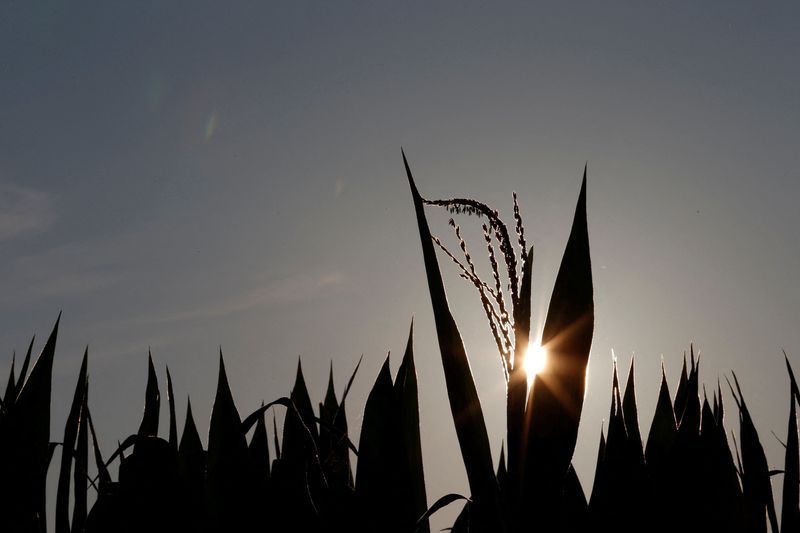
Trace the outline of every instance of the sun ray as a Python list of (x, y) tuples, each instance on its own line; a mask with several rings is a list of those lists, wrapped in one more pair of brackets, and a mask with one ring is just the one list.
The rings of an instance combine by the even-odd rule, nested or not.
[(548, 360), (548, 355), (546, 347), (542, 345), (537, 341), (530, 344), (526, 354), (524, 363), (529, 387), (530, 387), (535, 375), (541, 372), (546, 368)]

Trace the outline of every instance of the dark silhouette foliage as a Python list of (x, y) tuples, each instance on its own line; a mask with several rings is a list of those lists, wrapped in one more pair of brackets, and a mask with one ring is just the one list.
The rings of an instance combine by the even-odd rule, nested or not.
[[(60, 443), (50, 440), (51, 380), (59, 320), (31, 368), (32, 340), (18, 374), (13, 359), (0, 404), (0, 532), (46, 533), (46, 479), (55, 448), (61, 448), (54, 508), (56, 533), (135, 532), (351, 532), (429, 533), (428, 517), (451, 503), (463, 505), (451, 529), (456, 532), (526, 532), (653, 531), (800, 532), (800, 456), (796, 415), (800, 394), (788, 357), (790, 413), (783, 471), (770, 470), (759, 437), (735, 374), (729, 388), (737, 408), (739, 449), (731, 450), (725, 425), (722, 387), (718, 384), (709, 398), (699, 379), (700, 362), (690, 346), (673, 401), (663, 369), (655, 412), (646, 439), (640, 429), (633, 360), (623, 390), (614, 364), (607, 431), (601, 430), (594, 482), (588, 499), (572, 464), (581, 412), (594, 322), (593, 290), (586, 211), (586, 172), (585, 168), (571, 229), (548, 308), (542, 340), (550, 356), (547, 366), (528, 383), (524, 362), (530, 343), (533, 248), (528, 246), (516, 194), (511, 232), (495, 210), (473, 199), (429, 200), (419, 193), (404, 155), (405, 168), (411, 191), (451, 412), (471, 494), (445, 494), (428, 506), (423, 465), (412, 325), (401, 363), (393, 378), (387, 356), (364, 405), (358, 447), (351, 440), (345, 403), (361, 361), (338, 396), (331, 368), (325, 393), (315, 411), (299, 360), (290, 395), (263, 404), (242, 418), (230, 388), (221, 351), (218, 378), (206, 447), (197, 429), (189, 400), (180, 438), (172, 376), (166, 369), (168, 424), (166, 439), (159, 435), (161, 398), (156, 367), (149, 353), (143, 414), (138, 429), (116, 446), (105, 460), (90, 412), (88, 348), (84, 354)], [(499, 354), (507, 389), (506, 433), (497, 464), (493, 460), (482, 408), (463, 341), (449, 307), (435, 245), (460, 269), (460, 275), (476, 288)], [(453, 214), (480, 216), (492, 279), (481, 280), (458, 224), (451, 220), (463, 259), (459, 259), (429, 230), (425, 206), (443, 207)], [(784, 475), (780, 522), (769, 479)], [(283, 428), (279, 433), (275, 411), (283, 411)], [(273, 411), (271, 429), (266, 411)]]

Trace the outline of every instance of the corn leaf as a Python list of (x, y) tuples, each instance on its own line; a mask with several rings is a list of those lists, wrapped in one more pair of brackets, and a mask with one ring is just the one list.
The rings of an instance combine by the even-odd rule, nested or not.
[(72, 518), (72, 532), (79, 532), (83, 531), (87, 516), (88, 462), (88, 425), (87, 421), (88, 415), (88, 382), (83, 395), (80, 415), (79, 420), (79, 425), (75, 449), (74, 483), (73, 490), (74, 498)]
[(424, 210), (423, 202), (416, 186), (406, 158), (403, 152), (404, 164), (412, 195), (420, 237), (427, 279), (433, 310), (449, 402), (461, 453), (475, 506), (474, 512), (478, 528), (493, 526), (496, 531), (504, 531), (505, 527), (500, 506), (499, 489), (494, 471), (489, 441), (482, 410), (466, 353), (460, 334), (450, 311), (430, 232)]
[(269, 453), (268, 438), (264, 413), (262, 413), (258, 420), (248, 448), (249, 464), (249, 470), (255, 478), (255, 487), (258, 499), (262, 499), (267, 496), (267, 492), (270, 474), (270, 467), (271, 463)]
[(419, 519), (418, 524), (419, 527), (426, 523), (431, 516), (443, 508), (457, 501), (464, 500), (469, 504), (472, 501), (468, 497), (455, 493), (451, 493), (441, 497), (435, 501)]
[(589, 510), (592, 515), (598, 515), (605, 504), (607, 497), (607, 487), (605, 471), (605, 454), (606, 444), (605, 437), (602, 425), (601, 426), (600, 439), (598, 447), (598, 452), (595, 467), (595, 472), (593, 484), (589, 502)]
[(280, 441), (279, 443), (277, 425), (275, 416), (273, 413), (273, 431), (274, 445), (276, 456), (276, 460), (280, 460), (281, 458)]
[(561, 524), (560, 531), (564, 533), (582, 533), (587, 530), (588, 520), (588, 505), (585, 495), (573, 466), (574, 465), (570, 465), (565, 480), (561, 508)]
[(207, 486), (210, 505), (209, 510), (212, 527), (219, 528), (223, 527), (236, 529), (243, 525), (242, 521), (249, 488), (247, 479), (248, 457), (247, 444), (240, 417), (235, 405), (226, 375), (223, 357), (220, 350), (219, 374), (216, 394), (209, 427), (207, 470)]
[(17, 380), (16, 389), (14, 395), (14, 399), (21, 389), (24, 383), (26, 378), (29, 365), (31, 358), (32, 350), (35, 338), (35, 334), (31, 340), (28, 347), (19, 376)]
[(392, 512), (396, 505), (397, 489), (393, 462), (397, 462), (397, 429), (393, 411), (393, 385), (389, 367), (389, 358), (387, 357), (369, 394), (365, 405), (358, 449), (359, 453), (356, 471), (356, 494), (364, 514), (365, 526), (369, 530), (377, 528), (390, 516), (392, 524), (397, 523), (397, 513)]
[[(412, 320), (406, 349), (394, 383), (394, 407), (401, 448), (401, 455), (395, 465), (399, 496), (397, 503), (401, 506), (398, 526), (402, 530), (410, 529), (427, 507), (427, 502), (421, 445), (417, 379), (413, 349), (413, 322)], [(418, 531), (426, 533), (430, 530), (427, 523), (417, 524)]]
[(790, 409), (785, 454), (784, 478), (783, 484), (781, 530), (785, 532), (795, 532), (800, 530), (800, 447), (798, 443), (798, 429), (796, 415), (796, 408), (797, 400), (800, 395), (793, 371), (787, 356), (786, 359), (787, 371), (790, 377), (791, 384), (790, 401)]
[(334, 484), (346, 486), (349, 481), (349, 476), (341, 462), (341, 458), (336, 452), (339, 438), (334, 426), (336, 416), (339, 410), (339, 406), (334, 387), (332, 363), (331, 362), (328, 384), (324, 402), (319, 404), (319, 418), (320, 422), (319, 433), (319, 448), (320, 458), (329, 481)]
[(16, 382), (15, 377), (15, 354), (12, 354), (12, 363), (10, 369), (9, 376), (6, 387), (5, 392), (3, 396), (4, 403), (11, 404), (15, 399)]
[(622, 407), (626, 429), (629, 441), (634, 448), (638, 450), (638, 454), (643, 457), (642, 443), (640, 430), (638, 420), (638, 412), (636, 404), (636, 398), (634, 380), (634, 360), (632, 357), (624, 394), (622, 401)]
[(158, 430), (160, 407), (160, 395), (157, 377), (152, 358), (152, 354), (148, 351), (148, 373), (145, 396), (145, 401), (143, 417), (137, 434), (141, 436), (157, 436)]
[(654, 416), (649, 430), (645, 452), (646, 462), (651, 472), (651, 476), (655, 476), (658, 470), (665, 465), (675, 438), (677, 427), (672, 402), (670, 395), (665, 371), (662, 363), (662, 377)]
[(508, 474), (505, 453), (505, 447), (501, 442), (501, 449), (499, 458), (498, 463), (496, 476), (497, 478), (501, 493), (501, 495), (506, 495), (508, 488)]
[(190, 398), (187, 402), (187, 411), (179, 447), (179, 456), (187, 465), (192, 464), (197, 465), (198, 463), (202, 464), (203, 449), (201, 440), (194, 421)]
[(675, 395), (674, 404), (674, 414), (677, 424), (681, 421), (686, 404), (688, 393), (687, 387), (688, 383), (688, 379), (686, 359), (685, 352), (684, 354), (683, 364), (677, 390)]
[(175, 401), (171, 377), (168, 366), (166, 370), (169, 413), (169, 425), (168, 442), (176, 453), (178, 449), (178, 445), (177, 426), (175, 408)]
[[(514, 352), (514, 363), (509, 375), (506, 406), (507, 426), (506, 440), (508, 444), (508, 497), (515, 500), (509, 504), (516, 514), (524, 512), (517, 500), (522, 487), (525, 446), (525, 407), (528, 395), (527, 375), (524, 364), (524, 359), (528, 350), (530, 333), (533, 251), (532, 246), (526, 255), (522, 271), (522, 277), (518, 302), (514, 309), (514, 333), (515, 337)], [(522, 518), (515, 515), (514, 521)]]
[(12, 405), (7, 402), (7, 410), (0, 429), (0, 479), (4, 480), (0, 486), (0, 498), (6, 509), (0, 515), (0, 531), (32, 531), (42, 527), (45, 508), (45, 487), (47, 470), (51, 456), (51, 448), (49, 435), (52, 368), (60, 318), (60, 313), (51, 333), (29, 376)]
[(202, 531), (206, 528), (205, 513), (205, 502), (204, 487), (206, 467), (206, 453), (203, 449), (202, 443), (194, 421), (192, 410), (191, 401), (188, 399), (186, 416), (178, 450), (178, 473), (181, 485), (183, 506), (186, 510), (185, 531)]
[(92, 437), (93, 448), (96, 467), (98, 471), (97, 477), (99, 481), (98, 493), (104, 493), (112, 482), (110, 475), (103, 459), (101, 450), (99, 446), (97, 437), (89, 409), (87, 406), (86, 413), (86, 419), (89, 425), (90, 432)]
[(555, 283), (543, 331), (542, 342), (549, 354), (548, 366), (536, 376), (529, 396), (526, 414), (528, 428), (523, 501), (545, 529), (556, 527), (559, 491), (552, 488), (562, 486), (574, 451), (585, 388), (586, 372), (593, 333), (594, 317), (593, 291), (586, 214), (586, 169), (583, 179), (570, 234)]
[(282, 459), (290, 463), (303, 464), (308, 454), (306, 432), (310, 430), (314, 443), (318, 442), (319, 437), (313, 409), (303, 374), (301, 362), (298, 358), (298, 363), (295, 382), (291, 392), (290, 398), (296, 409), (289, 409), (284, 420), (282, 448), (283, 452)]
[(62, 448), (61, 462), (56, 497), (55, 522), (56, 533), (70, 533), (69, 509), (70, 475), (72, 468), (72, 464), (75, 453), (73, 452), (78, 432), (78, 428), (82, 418), (81, 414), (86, 394), (87, 380), (87, 370), (88, 348), (84, 353), (72, 402), (65, 427)]
[(740, 418), (741, 457), (742, 469), (742, 483), (746, 526), (748, 531), (766, 531), (765, 514), (773, 531), (778, 531), (777, 517), (772, 496), (768, 463), (754, 424), (745, 402), (735, 373), (732, 373), (736, 387), (734, 398), (738, 403)]

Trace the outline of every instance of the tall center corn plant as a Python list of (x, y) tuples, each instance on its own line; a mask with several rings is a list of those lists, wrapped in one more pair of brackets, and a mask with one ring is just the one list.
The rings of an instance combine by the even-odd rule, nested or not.
[[(515, 201), (515, 217), (520, 253), (518, 258), (506, 227), (495, 210), (472, 199), (426, 200), (418, 191), (407, 160), (403, 155), (417, 220), (450, 406), (471, 492), (470, 502), (467, 506), (469, 531), (527, 531), (534, 529), (551, 532), (559, 525), (562, 502), (571, 498), (585, 499), (570, 464), (575, 446), (585, 387), (586, 371), (593, 332), (594, 316), (593, 293), (586, 216), (586, 175), (585, 171), (571, 232), (556, 280), (544, 327), (542, 342), (549, 354), (548, 366), (535, 377), (529, 391), (524, 363), (529, 344), (531, 320), (531, 285), (533, 249), (527, 247), (519, 211)], [(484, 418), (465, 348), (449, 307), (434, 247), (440, 241), (431, 235), (424, 209), (426, 204), (485, 217), (484, 233), (494, 274), (495, 289), (479, 279), (456, 225), (452, 220), (468, 265), (459, 264), (463, 276), (477, 287), (500, 353), (507, 382), (507, 463), (494, 470)], [(497, 245), (507, 270), (511, 313), (503, 297), (493, 243)], [(565, 497), (565, 490), (574, 492)], [(458, 261), (445, 249), (452, 260)]]
[[(242, 420), (229, 387), (221, 353), (216, 395), (210, 421), (207, 450), (203, 448), (189, 403), (183, 433), (179, 441), (171, 376), (167, 368), (168, 438), (158, 437), (161, 396), (153, 360), (149, 358), (143, 417), (137, 431), (122, 442), (107, 461), (102, 458), (88, 405), (88, 353), (84, 355), (61, 442), (50, 442), (49, 423), (52, 367), (59, 321), (30, 371), (32, 341), (18, 374), (13, 361), (0, 408), (0, 531), (45, 533), (46, 476), (55, 448), (62, 448), (55, 505), (55, 533), (273, 531), (427, 533), (427, 516), (450, 502), (467, 499), (453, 531), (539, 531), (694, 532), (779, 533), (778, 516), (772, 494), (771, 477), (783, 474), (780, 533), (800, 533), (800, 456), (796, 412), (800, 393), (787, 357), (791, 389), (784, 471), (770, 469), (735, 373), (730, 392), (738, 407), (739, 439), (733, 455), (726, 437), (721, 387), (700, 402), (699, 359), (691, 348), (689, 372), (685, 361), (673, 404), (663, 371), (656, 410), (644, 448), (638, 422), (632, 362), (623, 395), (614, 365), (608, 431), (601, 437), (594, 483), (588, 505), (570, 460), (575, 447), (593, 320), (592, 289), (585, 212), (585, 174), (572, 229), (553, 292), (542, 338), (551, 360), (529, 389), (523, 367), (530, 335), (532, 250), (527, 245), (515, 196), (514, 213), (519, 256), (498, 213), (473, 199), (425, 200), (417, 190), (406, 163), (422, 244), (450, 403), (471, 490), (470, 498), (450, 493), (427, 508), (422, 460), (416, 375), (411, 335), (394, 381), (386, 359), (366, 401), (358, 448), (349, 440), (345, 401), (359, 365), (338, 399), (331, 378), (317, 417), (299, 364), (291, 394), (262, 406)], [(478, 291), (497, 346), (508, 386), (506, 443), (494, 472), (487, 432), (465, 349), (447, 303), (433, 244), (439, 245)], [(430, 234), (424, 212), (425, 204), (485, 216), (484, 233), (495, 285), (481, 281), (457, 224), (452, 221), (466, 265)], [(273, 417), (274, 457), (270, 454), (265, 412), (277, 404), (287, 409), (281, 444)], [(504, 296), (497, 256), (507, 269), (509, 297)], [(89, 476), (89, 440), (91, 436), (96, 475)], [(119, 459), (119, 479), (113, 481), (108, 467)], [(88, 509), (87, 494), (95, 490), (97, 501)], [(351, 452), (359, 457), (353, 472)]]

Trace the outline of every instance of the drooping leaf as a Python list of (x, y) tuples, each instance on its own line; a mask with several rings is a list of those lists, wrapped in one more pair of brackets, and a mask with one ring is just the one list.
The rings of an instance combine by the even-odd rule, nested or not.
[(585, 389), (586, 372), (593, 333), (594, 319), (593, 290), (586, 213), (586, 169), (583, 178), (572, 227), (553, 290), (542, 336), (542, 343), (549, 355), (547, 367), (535, 376), (526, 411), (527, 439), (524, 486), (524, 501), (544, 529), (556, 528), (559, 491), (552, 488), (562, 486), (574, 451)]
[[(274, 522), (274, 527), (280, 530), (296, 529), (313, 531), (320, 526), (320, 510), (317, 499), (329, 488), (319, 456), (317, 441), (310, 428), (305, 424), (298, 408), (290, 397), (282, 397), (266, 404), (247, 417), (241, 424), (244, 433), (254, 425), (265, 410), (275, 405), (282, 405), (288, 409), (284, 421), (284, 442), (296, 447), (288, 451), (285, 443), (279, 458), (274, 461), (271, 473), (270, 483), (275, 489), (271, 492), (277, 497), (273, 503), (279, 511)], [(290, 423), (294, 426), (290, 430), (292, 436), (287, 439), (286, 426)], [(312, 420), (316, 425), (316, 419), (312, 416)]]
[(152, 354), (148, 351), (148, 373), (145, 396), (145, 401), (143, 417), (137, 434), (141, 436), (156, 436), (158, 432), (159, 417), (160, 411), (160, 394), (157, 377), (152, 358)]
[(419, 519), (418, 524), (420, 527), (427, 522), (430, 517), (431, 516), (443, 508), (459, 500), (465, 500), (468, 504), (472, 501), (467, 497), (460, 494), (451, 493), (438, 498)]
[(424, 210), (423, 202), (416, 186), (406, 158), (403, 152), (404, 164), (412, 195), (420, 237), (430, 296), (432, 304), (449, 402), (459, 444), (474, 504), (473, 519), (478, 529), (493, 527), (496, 532), (506, 530), (500, 504), (499, 489), (495, 475), (488, 436), (482, 410), (466, 353), (460, 334), (450, 311), (430, 232)]
[[(241, 423), (241, 433), (245, 434), (256, 425), (258, 418), (267, 410), (276, 405), (283, 405), (287, 410), (287, 412), (292, 412), (298, 416), (299, 411), (290, 397), (281, 397), (262, 406), (245, 418)], [(303, 424), (301, 427), (303, 438), (303, 446), (307, 451), (311, 452), (310, 458), (314, 461), (316, 465), (320, 464), (318, 459), (319, 453), (314, 436), (309, 428)], [(314, 423), (319, 422), (314, 416)], [(350, 448), (355, 451), (355, 447)]]
[(121, 461), (119, 469), (119, 500), (120, 504), (119, 517), (123, 531), (149, 531), (161, 533), (177, 531), (182, 521), (180, 516), (181, 502), (181, 486), (179, 480), (177, 456), (166, 440), (153, 435), (142, 436), (134, 435), (136, 441), (131, 454)]

